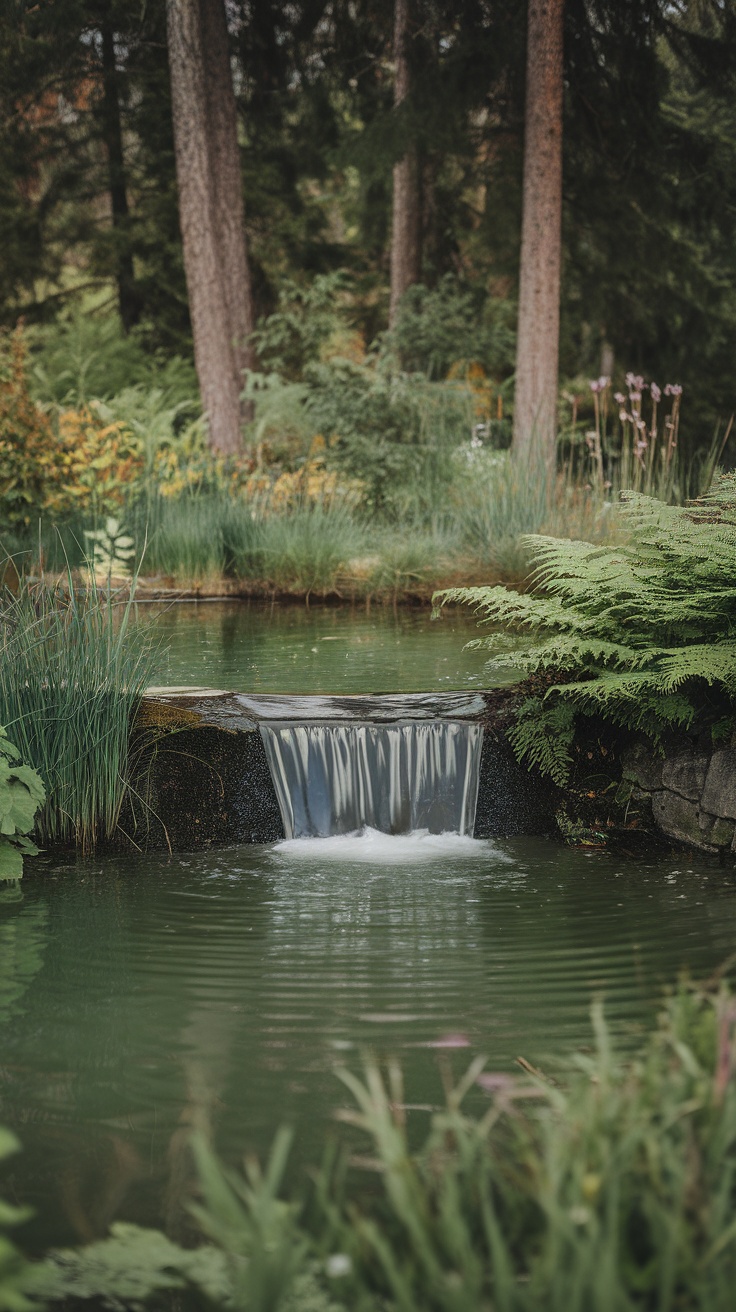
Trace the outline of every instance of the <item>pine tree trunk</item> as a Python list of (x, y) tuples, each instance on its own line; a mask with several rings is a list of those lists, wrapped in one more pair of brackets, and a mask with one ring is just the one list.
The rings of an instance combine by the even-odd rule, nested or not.
[(103, 98), (102, 103), (102, 131), (108, 158), (108, 174), (113, 228), (118, 239), (116, 254), (116, 273), (120, 314), (124, 329), (127, 333), (140, 319), (140, 300), (136, 289), (132, 254), (125, 244), (126, 230), (129, 212), (127, 194), (114, 42), (114, 34), (108, 21), (102, 20), (100, 29), (101, 37)]
[[(223, 216), (230, 194), (233, 153), (237, 159), (236, 120), (229, 113), (232, 85), (229, 61), (205, 48), (205, 39), (212, 39), (213, 9), (219, 4), (225, 24), (223, 0), (167, 0), (167, 29), (180, 222), (197, 372), (212, 448), (224, 454), (234, 454), (241, 449), (241, 400), (244, 332), (250, 331), (250, 290), (244, 232), (241, 226), (241, 249), (238, 253), (229, 222)], [(225, 147), (226, 159), (218, 154), (229, 131), (235, 139)], [(239, 218), (242, 225), (242, 198), (238, 179)], [(227, 177), (223, 183), (218, 170), (224, 168)]]
[(205, 90), (207, 101), (207, 121), (210, 168), (213, 181), (213, 211), (217, 243), (223, 265), (225, 292), (236, 361), (240, 373), (254, 366), (254, 351), (248, 339), (254, 328), (251, 282), (247, 250), (238, 133), (237, 110), (232, 80), (228, 35), (223, 0), (201, 0)]
[(513, 449), (514, 456), (553, 468), (556, 450), (556, 411), (558, 380), (560, 279), (561, 273), (563, 37), (564, 0), (529, 0), (522, 226)]
[[(392, 231), (390, 273), (390, 294), (389, 327), (395, 322), (399, 302), (406, 290), (420, 280), (421, 268), (419, 168), (416, 147), (410, 146), (404, 156), (393, 167)], [(394, 104), (397, 108), (409, 95), (411, 83), (408, 43), (410, 38), (410, 0), (395, 0), (393, 51), (395, 69)]]

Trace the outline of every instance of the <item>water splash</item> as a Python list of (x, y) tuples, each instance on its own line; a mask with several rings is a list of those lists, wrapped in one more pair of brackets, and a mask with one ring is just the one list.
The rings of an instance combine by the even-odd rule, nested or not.
[(272, 849), (276, 854), (299, 860), (342, 863), (365, 863), (390, 866), (415, 864), (441, 859), (445, 861), (476, 859), (480, 856), (492, 857), (494, 861), (506, 864), (511, 859), (496, 848), (492, 840), (478, 840), (455, 833), (430, 834), (426, 829), (399, 835), (388, 835), (370, 827), (356, 833), (329, 837), (294, 838), (280, 842)]

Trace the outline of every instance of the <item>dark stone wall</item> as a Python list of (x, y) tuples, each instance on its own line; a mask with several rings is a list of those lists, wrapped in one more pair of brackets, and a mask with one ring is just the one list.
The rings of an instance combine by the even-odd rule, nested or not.
[(144, 847), (185, 851), (213, 845), (274, 842), (284, 838), (284, 830), (260, 733), (252, 730), (241, 732), (202, 726), (169, 733), (144, 754), (136, 785), (139, 801), (133, 805), (134, 840)]
[(555, 813), (560, 801), (560, 791), (536, 774), (519, 765), (507, 740), (487, 725), (482, 749), (477, 814), (474, 834), (478, 838), (512, 837), (519, 835), (552, 835), (557, 833)]

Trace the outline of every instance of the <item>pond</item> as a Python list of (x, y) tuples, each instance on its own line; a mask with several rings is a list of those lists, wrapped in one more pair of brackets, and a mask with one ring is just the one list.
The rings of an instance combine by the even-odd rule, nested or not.
[(155, 682), (168, 685), (196, 685), (232, 691), (293, 693), (373, 693), (448, 690), (497, 686), (514, 680), (516, 673), (498, 665), (487, 667), (487, 652), (463, 650), (464, 644), (479, 634), (474, 617), (465, 609), (446, 610), (433, 622), (429, 605), (393, 610), (390, 606), (352, 607), (290, 605), (280, 606), (259, 602), (212, 602), (139, 605), (140, 618), (153, 618), (163, 647)]
[[(277, 1126), (289, 1122), (297, 1131), (291, 1170), (319, 1161), (338, 1106), (350, 1103), (335, 1071), (344, 1062), (358, 1070), (364, 1052), (401, 1057), (417, 1132), (440, 1097), (439, 1064), (449, 1061), (458, 1075), (475, 1052), (486, 1053), (490, 1069), (511, 1070), (518, 1056), (543, 1066), (590, 1042), (591, 997), (602, 993), (616, 1040), (624, 1049), (634, 1044), (680, 970), (706, 977), (730, 955), (736, 930), (733, 875), (711, 861), (684, 856), (643, 860), (529, 839), (483, 842), (455, 835), (387, 837), (370, 831), (362, 836), (235, 847), (186, 855), (109, 855), (83, 861), (46, 855), (33, 861), (21, 886), (0, 885), (0, 1121), (15, 1129), (25, 1149), (10, 1167), (10, 1196), (36, 1209), (24, 1241), (31, 1246), (80, 1242), (103, 1232), (114, 1218), (180, 1228), (192, 1190), (186, 1140), (193, 1124), (209, 1124), (223, 1158), (236, 1163), (246, 1151), (265, 1154)], [(205, 685), (253, 693), (373, 693), (477, 688), (508, 680), (509, 671), (484, 667), (484, 653), (461, 651), (476, 631), (471, 616), (451, 611), (432, 624), (428, 610), (404, 611), (202, 603), (149, 608), (165, 646), (156, 676), (161, 683)]]
[[(18, 888), (7, 888), (0, 909), (0, 1122), (13, 1126), (25, 1146), (10, 1173), (12, 1197), (36, 1208), (27, 1243), (75, 1242), (103, 1231), (113, 1216), (176, 1228), (190, 1195), (185, 1138), (192, 1124), (211, 1121), (219, 1151), (232, 1163), (252, 1149), (264, 1154), (279, 1123), (296, 1127), (294, 1166), (319, 1160), (336, 1106), (350, 1103), (333, 1070), (341, 1062), (359, 1070), (362, 1051), (399, 1055), (406, 1071), (408, 1101), (424, 1108), (439, 1099), (438, 1061), (447, 1059), (458, 1074), (476, 1051), (488, 1054), (489, 1069), (511, 1070), (517, 1055), (542, 1066), (590, 1040), (589, 1008), (592, 995), (602, 992), (618, 1043), (628, 1047), (654, 1015), (662, 990), (683, 969), (705, 977), (731, 953), (736, 929), (733, 876), (716, 865), (684, 856), (646, 862), (529, 839), (481, 843), (452, 836), (391, 838), (371, 834), (359, 839), (306, 840), (269, 847), (241, 847), (181, 857), (133, 856), (74, 861), (41, 857)], [(427, 1111), (412, 1112), (420, 1129)]]

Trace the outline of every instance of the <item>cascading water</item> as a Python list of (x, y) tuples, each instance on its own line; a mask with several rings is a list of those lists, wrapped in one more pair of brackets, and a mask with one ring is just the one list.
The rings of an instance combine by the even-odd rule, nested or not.
[(328, 836), (351, 833), (366, 827), (393, 834), (425, 829), (431, 833), (453, 832), (472, 835), (475, 821), (483, 730), (478, 724), (441, 721), (403, 723), (301, 724), (263, 723), (259, 724), (287, 838)]

